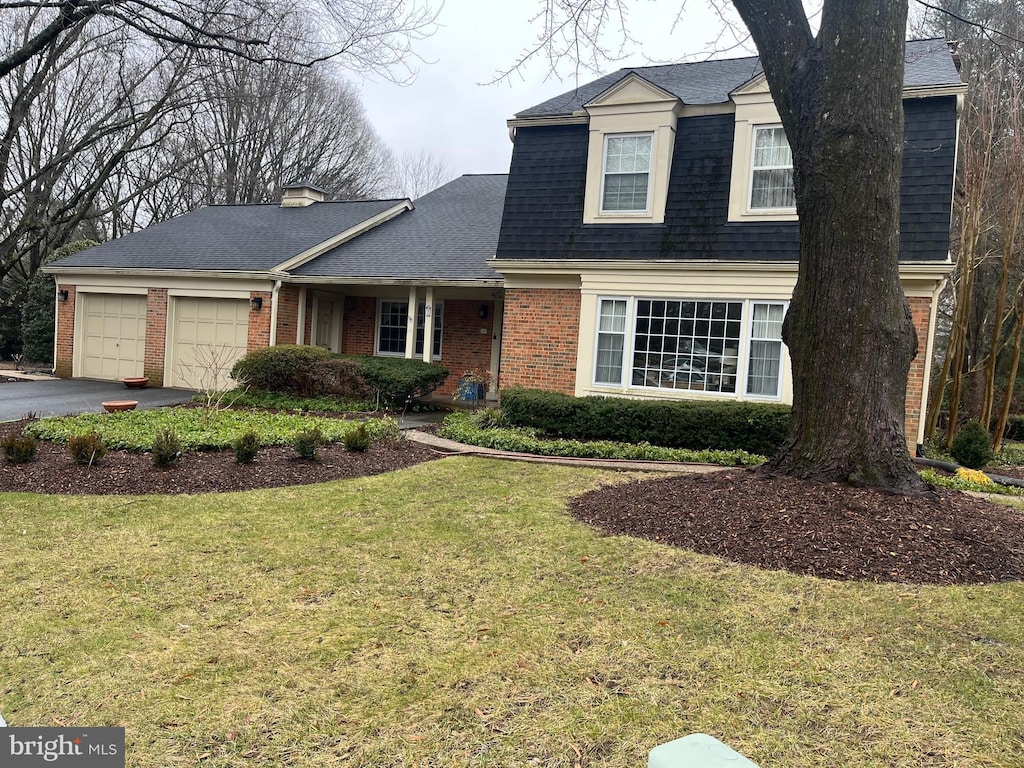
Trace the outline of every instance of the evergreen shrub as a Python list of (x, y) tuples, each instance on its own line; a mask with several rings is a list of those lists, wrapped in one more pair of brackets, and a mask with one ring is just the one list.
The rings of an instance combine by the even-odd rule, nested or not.
[(257, 432), (252, 428), (243, 433), (234, 441), (233, 446), (236, 462), (240, 464), (249, 464), (253, 462), (257, 456), (260, 446), (260, 438)]
[(151, 450), (153, 464), (159, 468), (168, 468), (174, 465), (182, 455), (182, 444), (175, 430), (167, 427), (158, 429), (154, 438)]
[(291, 442), (292, 446), (301, 458), (311, 461), (318, 460), (318, 451), (324, 442), (324, 436), (319, 428), (314, 427), (299, 431), (293, 437)]
[(520, 388), (510, 388), (501, 391), (500, 404), (504, 418), (510, 425), (534, 429), (544, 435), (584, 441), (605, 440), (632, 443), (644, 443), (671, 448), (729, 450), (739, 450), (770, 457), (779, 450), (789, 431), (790, 407), (782, 404), (699, 400), (643, 400), (613, 397), (575, 397), (558, 393)]
[(282, 392), (303, 397), (319, 394), (320, 378), (317, 372), (318, 364), (333, 357), (333, 353), (323, 347), (299, 345), (280, 345), (252, 351), (235, 363), (230, 374), (232, 378), (257, 391)]
[(101, 460), (105, 455), (107, 451), (103, 438), (94, 430), (87, 433), (70, 437), (68, 443), (69, 452), (72, 460), (77, 466), (91, 466)]
[(950, 454), (957, 463), (971, 469), (979, 469), (991, 462), (994, 456), (990, 443), (987, 429), (978, 420), (973, 420), (966, 423), (955, 436), (950, 448)]
[(36, 457), (38, 450), (38, 444), (36, 438), (30, 435), (18, 434), (11, 434), (4, 437), (0, 444), (0, 448), (7, 463), (12, 464), (23, 464), (33, 461)]
[(344, 446), (347, 451), (356, 452), (365, 452), (369, 447), (372, 442), (365, 423), (360, 423), (356, 427), (345, 432), (343, 439)]

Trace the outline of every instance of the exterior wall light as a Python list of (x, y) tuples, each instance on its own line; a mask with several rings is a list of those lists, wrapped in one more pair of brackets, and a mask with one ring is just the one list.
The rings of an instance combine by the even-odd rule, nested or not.
[(62, 289), (58, 291), (58, 302), (67, 302), (69, 298), (69, 291), (66, 289)]
[(488, 306), (485, 304), (481, 304), (479, 308), (479, 318), (483, 319), (487, 318), (488, 314)]
[(251, 306), (252, 310), (256, 311), (260, 311), (262, 309), (263, 301), (262, 297), (256, 296), (251, 299)]

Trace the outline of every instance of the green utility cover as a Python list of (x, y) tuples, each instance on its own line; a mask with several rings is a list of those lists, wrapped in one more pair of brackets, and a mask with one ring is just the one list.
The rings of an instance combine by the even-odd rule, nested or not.
[(655, 747), (649, 752), (648, 768), (758, 768), (757, 765), (720, 741), (706, 734), (696, 733)]

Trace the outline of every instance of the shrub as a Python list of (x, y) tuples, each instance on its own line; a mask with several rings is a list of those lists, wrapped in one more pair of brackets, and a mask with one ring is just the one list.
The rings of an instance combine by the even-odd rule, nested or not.
[(365, 423), (359, 423), (355, 428), (351, 429), (344, 434), (343, 441), (344, 446), (347, 451), (358, 452), (365, 452), (369, 447), (371, 443), (371, 439), (366, 427)]
[(103, 438), (94, 430), (84, 434), (72, 436), (68, 442), (69, 452), (72, 460), (76, 465), (89, 466), (99, 462), (105, 455), (107, 451)]
[(317, 460), (318, 456), (318, 451), (324, 442), (323, 434), (319, 428), (314, 427), (302, 430), (296, 433), (293, 437), (291, 442), (292, 446), (301, 458), (312, 461)]
[(960, 430), (954, 438), (950, 449), (950, 453), (956, 462), (971, 469), (978, 469), (986, 465), (993, 459), (994, 455), (990, 445), (988, 431), (980, 422), (973, 420), (968, 422)]
[(779, 404), (701, 400), (642, 400), (612, 397), (575, 397), (545, 391), (512, 388), (501, 391), (501, 409), (509, 425), (536, 429), (542, 434), (577, 440), (611, 440), (630, 443), (648, 443), (669, 448), (735, 450), (766, 456), (775, 454), (787, 436), (790, 420), (790, 407)]
[(318, 394), (325, 394), (349, 400), (361, 400), (373, 396), (373, 388), (367, 381), (362, 371), (362, 363), (360, 359), (351, 357), (338, 357), (317, 362), (314, 367), (314, 376)]
[(320, 381), (317, 371), (317, 364), (333, 357), (333, 353), (322, 347), (295, 345), (281, 345), (255, 350), (236, 362), (231, 371), (231, 377), (237, 381), (242, 381), (253, 390), (280, 392), (306, 397), (316, 394)]
[(260, 438), (257, 432), (253, 429), (249, 429), (238, 437), (233, 444), (236, 462), (242, 464), (248, 464), (254, 461), (258, 453), (260, 446)]
[(16, 435), (12, 434), (4, 437), (0, 444), (6, 462), (12, 464), (23, 464), (33, 461), (36, 457), (38, 450), (37, 439), (30, 435)]
[(447, 378), (449, 371), (445, 367), (411, 359), (364, 356), (353, 358), (359, 361), (362, 375), (383, 403), (394, 406), (403, 407), (416, 397), (424, 395), (435, 389)]
[(161, 428), (157, 430), (152, 446), (152, 460), (154, 465), (159, 468), (167, 468), (173, 466), (182, 455), (182, 445), (175, 430), (170, 428)]

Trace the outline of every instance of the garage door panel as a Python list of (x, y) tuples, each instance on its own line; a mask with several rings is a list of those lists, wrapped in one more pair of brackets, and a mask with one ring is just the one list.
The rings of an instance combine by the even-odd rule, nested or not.
[(131, 294), (103, 294), (83, 293), (81, 298), (82, 304), (82, 340), (80, 352), (76, 344), (76, 353), (80, 355), (80, 373), (83, 377), (112, 380), (143, 375), (145, 352), (146, 296)]
[(170, 379), (174, 385), (200, 389), (230, 389), (236, 384), (228, 375), (234, 363), (247, 353), (249, 301), (242, 299), (222, 299), (179, 297), (174, 300), (174, 331), (172, 357), (174, 361)]

